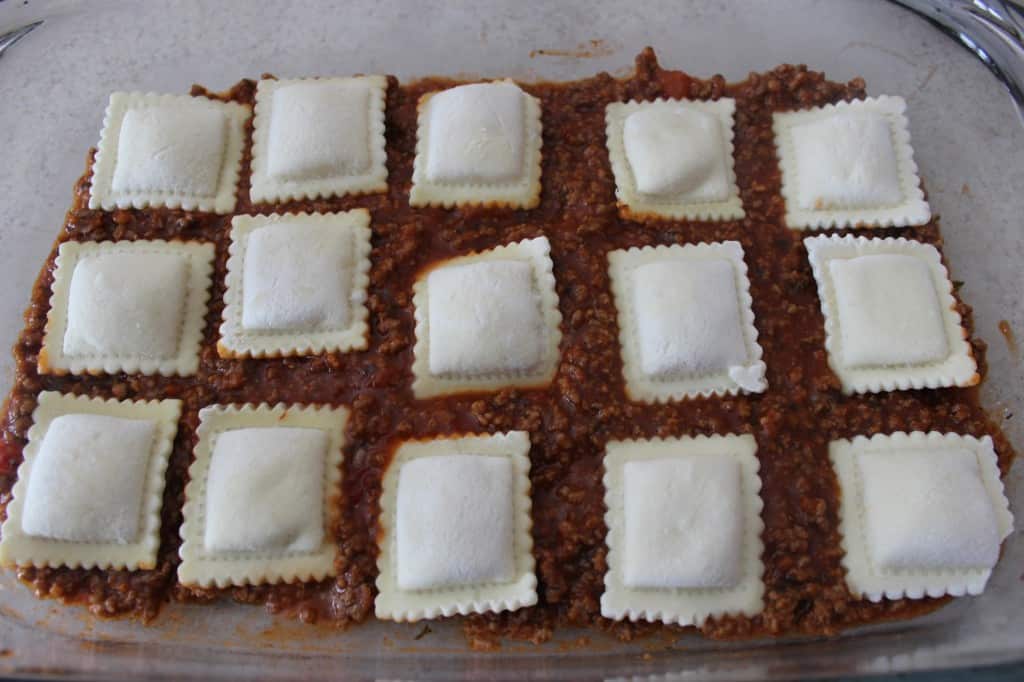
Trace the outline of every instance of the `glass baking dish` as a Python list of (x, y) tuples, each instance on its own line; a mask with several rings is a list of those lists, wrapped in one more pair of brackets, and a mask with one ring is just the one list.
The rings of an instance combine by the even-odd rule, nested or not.
[[(107, 96), (113, 89), (185, 93), (194, 81), (215, 89), (267, 72), (287, 77), (365, 72), (394, 74), (403, 79), (426, 75), (509, 76), (525, 80), (581, 78), (603, 70), (624, 75), (642, 46), (653, 45), (663, 65), (705, 77), (719, 72), (732, 81), (783, 62), (803, 62), (839, 81), (864, 76), (870, 93), (905, 96), (917, 157), (935, 211), (942, 214), (947, 256), (965, 300), (975, 308), (976, 333), (990, 343), (984, 399), (1017, 447), (1024, 447), (1020, 413), (1024, 415), (1024, 368), (1012, 332), (1024, 329), (1019, 264), (1024, 258), (1018, 185), (1024, 171), (1024, 131), (1009, 94), (983, 64), (908, 9), (882, 2), (789, 0), (782, 3), (564, 0), (560, 3), (351, 0), (333, 8), (311, 2), (268, 5), (241, 1), (153, 3), (0, 0), (0, 32), (44, 20), (0, 56), (0, 283), (9, 294), (0, 298), (0, 347), (13, 345), (31, 284), (58, 230), (87, 149), (96, 142)], [(36, 600), (8, 571), (0, 572), (0, 675), (87, 678), (147, 677), (464, 679), (508, 677), (581, 680), (656, 675), (671, 679), (782, 679), (914, 670), (1004, 662), (1024, 657), (1024, 541), (1019, 530), (1011, 537), (984, 596), (959, 600), (924, 619), (863, 629), (834, 639), (716, 643), (692, 635), (673, 642), (656, 638), (625, 644), (595, 632), (559, 630), (554, 641), (538, 646), (507, 641), (498, 653), (471, 652), (456, 623), (402, 625), (374, 622), (345, 632), (269, 617), (262, 609), (226, 604), (210, 607), (168, 606), (153, 625), (97, 621), (83, 610)], [(1024, 510), (1021, 464), (1006, 481), (1012, 507)], [(910, 3), (945, 20), (952, 4), (984, 7), (984, 3), (924, 3)], [(13, 377), (12, 360), (4, 353), (0, 363), (4, 392)], [(980, 43), (962, 29), (950, 29), (966, 44)], [(1002, 64), (1003, 74), (1020, 73), (1021, 63)], [(1013, 58), (1012, 48), (995, 57)]]

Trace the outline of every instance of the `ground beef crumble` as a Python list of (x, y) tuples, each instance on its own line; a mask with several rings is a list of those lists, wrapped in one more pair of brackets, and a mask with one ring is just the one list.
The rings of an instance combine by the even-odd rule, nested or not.
[[(54, 251), (39, 276), (16, 348), (17, 376), (0, 434), (0, 517), (7, 503), (39, 390), (124, 399), (181, 398), (185, 405), (168, 472), (158, 567), (150, 572), (23, 568), (18, 576), (40, 596), (86, 605), (96, 615), (153, 619), (167, 600), (203, 602), (226, 597), (312, 622), (346, 625), (372, 618), (376, 571), (376, 519), (383, 472), (399, 440), (464, 432), (529, 431), (539, 605), (512, 613), (477, 615), (462, 619), (470, 645), (489, 649), (506, 637), (541, 642), (559, 625), (593, 626), (627, 639), (681, 628), (602, 620), (599, 605), (606, 563), (602, 459), (607, 440), (746, 432), (757, 438), (763, 488), (765, 609), (759, 616), (711, 619), (700, 630), (707, 636), (726, 639), (789, 634), (832, 634), (848, 626), (923, 614), (945, 603), (946, 599), (898, 600), (875, 604), (852, 597), (844, 583), (837, 518), (838, 488), (826, 454), (829, 440), (899, 430), (938, 430), (994, 437), (1004, 473), (1013, 457), (1012, 447), (979, 405), (977, 389), (946, 389), (843, 396), (826, 362), (822, 313), (800, 233), (786, 229), (771, 123), (773, 112), (865, 97), (865, 82), (833, 83), (803, 66), (785, 65), (734, 84), (660, 69), (650, 49), (638, 56), (635, 76), (620, 81), (606, 74), (573, 83), (524, 85), (543, 102), (543, 200), (536, 210), (409, 208), (408, 200), (416, 138), (416, 102), (420, 95), (454, 83), (434, 78), (403, 85), (389, 78), (387, 113), (388, 193), (257, 206), (248, 200), (250, 149), (245, 152), (236, 212), (335, 211), (365, 206), (372, 214), (373, 244), (369, 299), (371, 337), (368, 351), (274, 360), (222, 360), (214, 349), (222, 310), (230, 217), (166, 209), (98, 211), (88, 209), (90, 170), (80, 179), (59, 240), (203, 239), (216, 243), (216, 268), (198, 375), (185, 378), (135, 375), (41, 376), (36, 371), (52, 278)], [(339, 402), (352, 406), (345, 456), (341, 519), (332, 531), (339, 545), (338, 578), (319, 583), (204, 590), (180, 586), (175, 577), (184, 491), (200, 408), (213, 402)], [(764, 394), (693, 399), (665, 405), (639, 405), (626, 400), (607, 265), (608, 250), (638, 246), (728, 240), (738, 240), (745, 251), (769, 388)], [(414, 401), (410, 390), (413, 331), (411, 288), (418, 271), (442, 259), (542, 234), (550, 239), (564, 332), (559, 370), (550, 387)], [(604, 108), (609, 102), (679, 97), (713, 99), (735, 97), (735, 164), (746, 218), (727, 222), (671, 221), (637, 223), (619, 217), (605, 142)], [(937, 217), (922, 227), (870, 230), (871, 236), (903, 236), (942, 246)], [(224, 94), (195, 87), (192, 94), (252, 104), (256, 82), (246, 79)], [(984, 374), (984, 343), (972, 342)], [(959, 310), (971, 330), (971, 310), (961, 303)]]

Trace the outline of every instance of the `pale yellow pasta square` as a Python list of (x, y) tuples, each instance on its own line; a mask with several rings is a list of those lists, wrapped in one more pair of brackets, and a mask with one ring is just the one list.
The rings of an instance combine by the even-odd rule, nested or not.
[[(336, 543), (331, 531), (338, 515), (344, 433), (349, 413), (345, 407), (274, 404), (214, 405), (201, 409), (198, 437), (185, 494), (178, 578), (183, 584), (203, 587), (317, 581), (335, 574)], [(220, 442), (230, 437), (238, 442)]]
[[(606, 446), (604, 478), (608, 553), (604, 592), (601, 597), (601, 614), (607, 618), (652, 621), (683, 625), (702, 625), (707, 618), (730, 614), (755, 615), (763, 610), (763, 553), (759, 464), (755, 439), (748, 434), (708, 437), (613, 441)], [(680, 533), (680, 522), (686, 519), (685, 532)], [(670, 543), (677, 552), (667, 556)], [(681, 466), (685, 469), (675, 474), (672, 468)], [(731, 468), (734, 476), (721, 476)], [(734, 504), (723, 504), (723, 500), (733, 500)]]
[(421, 274), (414, 285), (416, 332), (413, 366), (413, 392), (419, 398), (473, 391), (492, 391), (507, 387), (529, 388), (546, 386), (553, 378), (558, 366), (561, 318), (547, 237), (539, 237), (444, 261)]
[(0, 565), (127, 569), (155, 569), (159, 545), (165, 473), (178, 426), (181, 400), (119, 401), (45, 391), (40, 394), (5, 521), (0, 532)]
[(89, 207), (95, 209), (166, 207), (226, 214), (234, 210), (245, 139), (245, 125), (250, 115), (250, 107), (239, 104), (200, 97), (117, 92), (110, 96), (92, 173)]
[(254, 202), (275, 202), (387, 191), (387, 176), (385, 138), (385, 115), (387, 80), (384, 76), (362, 76), (350, 78), (264, 79), (258, 83), (255, 103), (250, 196)]
[[(477, 613), (511, 611), (537, 603), (531, 528), (529, 434), (521, 431), (485, 435), (471, 435), (401, 443), (385, 473), (381, 498), (376, 617), (400, 622)], [(431, 513), (434, 523), (422, 525), (420, 517)], [(416, 505), (432, 498), (430, 509)]]
[(606, 109), (606, 132), (609, 157), (616, 183), (616, 195), (620, 209), (625, 216), (638, 220), (657, 219), (726, 220), (742, 218), (745, 214), (736, 181), (733, 153), (735, 99), (723, 98), (715, 101), (680, 100), (629, 101), (609, 104)]
[(188, 376), (197, 372), (213, 267), (214, 247), (212, 243), (140, 240), (112, 242), (64, 242), (58, 250), (43, 345), (37, 362), (41, 373), (66, 374), (134, 373)]
[(366, 349), (369, 339), (368, 311), (366, 305), (369, 280), (371, 241), (370, 214), (366, 209), (357, 209), (341, 213), (248, 215), (233, 217), (224, 307), (218, 351), (222, 357), (255, 358), (291, 356)]
[(1013, 520), (1000, 475), (992, 438), (947, 433), (918, 431), (910, 433), (900, 432), (832, 441), (828, 451), (840, 486), (840, 524), (846, 580), (851, 592), (876, 602), (891, 599), (976, 595), (983, 591), (999, 554), (999, 546), (1013, 530)]
[(539, 100), (525, 92), (510, 80), (468, 84), (424, 95), (418, 103), (417, 144), (410, 201), (411, 206), (435, 206), (480, 205), (516, 208), (533, 208), (539, 204), (541, 188), (541, 108)]

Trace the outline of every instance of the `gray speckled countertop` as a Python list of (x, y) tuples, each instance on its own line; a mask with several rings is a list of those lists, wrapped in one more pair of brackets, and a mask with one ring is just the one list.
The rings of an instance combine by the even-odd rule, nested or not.
[[(1024, 129), (1004, 89), (975, 58), (913, 14), (880, 0), (780, 0), (774, 3), (586, 0), (540, 1), (356, 0), (330, 5), (302, 0), (275, 4), (239, 0), (154, 2), (0, 0), (0, 29), (45, 16), (47, 22), (0, 58), (0, 287), (0, 348), (9, 348), (18, 332), (29, 289), (60, 227), (88, 148), (96, 143), (108, 94), (116, 89), (185, 93), (194, 81), (217, 89), (268, 71), (284, 77), (388, 72), (406, 78), (436, 73), (554, 79), (579, 78), (603, 70), (624, 73), (641, 47), (654, 45), (663, 64), (703, 76), (720, 73), (733, 80), (783, 62), (805, 62), (837, 81), (864, 75), (870, 93), (905, 96), (916, 155), (935, 211), (941, 214), (953, 278), (965, 281), (961, 294), (975, 308), (976, 334), (989, 341), (991, 374), (983, 395), (995, 412), (1022, 413), (1004, 426), (1018, 446), (1024, 445), (1021, 353), (999, 335), (999, 321), (1024, 334), (1020, 265), (1024, 258), (1020, 180), (1024, 175)], [(252, 632), (271, 623), (255, 610), (205, 608), (200, 616), (182, 611), (150, 628), (94, 621), (37, 601), (0, 571), (0, 675), (36, 672), (92, 677), (154, 675), (330, 677), (342, 670), (357, 677), (417, 678), (477, 674), (587, 678), (638, 674), (674, 678), (781, 679), (798, 674), (883, 674), (906, 669), (1020, 658), (1024, 639), (1024, 541), (1019, 530), (1010, 540), (987, 593), (976, 599), (960, 600), (920, 627), (885, 636), (746, 651), (697, 646), (649, 661), (627, 645), (598, 660), (542, 648), (508, 669), (509, 659), (464, 654), (458, 634), (440, 625), (429, 643), (408, 642), (410, 650), (382, 649), (381, 640), (411, 640), (403, 627), (376, 623), (352, 631), (309, 638), (302, 653), (255, 651)], [(973, 673), (937, 673), (909, 680), (1024, 679), (1024, 668), (1017, 666)], [(1010, 498), (1019, 511), (1024, 493), (1019, 464), (1008, 480)], [(0, 351), (0, 374), (5, 392), (14, 368), (7, 351)], [(427, 646), (449, 645), (440, 655)]]

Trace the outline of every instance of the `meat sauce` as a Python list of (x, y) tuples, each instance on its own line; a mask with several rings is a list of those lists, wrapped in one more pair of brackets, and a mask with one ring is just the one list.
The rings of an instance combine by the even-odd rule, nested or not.
[[(839, 490), (826, 453), (829, 440), (897, 431), (932, 430), (993, 436), (1004, 474), (1014, 456), (1010, 444), (979, 404), (977, 388), (904, 391), (845, 397), (827, 363), (822, 316), (801, 233), (785, 228), (771, 113), (865, 97), (865, 82), (834, 83), (802, 66), (784, 65), (730, 85), (720, 76), (704, 80), (660, 68), (651, 50), (637, 57), (635, 76), (618, 80), (605, 73), (577, 82), (528, 84), (522, 87), (541, 100), (543, 111), (543, 194), (538, 209), (410, 208), (408, 200), (416, 138), (416, 102), (422, 94), (456, 84), (436, 77), (402, 85), (390, 78), (387, 100), (388, 193), (254, 206), (248, 199), (250, 148), (244, 156), (236, 213), (328, 212), (364, 207), (371, 211), (373, 236), (369, 295), (370, 341), (367, 351), (284, 359), (239, 360), (219, 358), (215, 348), (222, 308), (231, 217), (166, 209), (101, 211), (89, 210), (90, 168), (79, 181), (59, 240), (198, 239), (216, 244), (215, 272), (198, 373), (190, 377), (125, 375), (41, 376), (35, 370), (46, 318), (55, 250), (39, 274), (16, 348), (17, 374), (0, 437), (0, 516), (9, 499), (38, 392), (47, 390), (117, 399), (180, 398), (184, 409), (167, 475), (158, 566), (149, 572), (21, 567), (18, 576), (40, 596), (88, 606), (94, 614), (151, 620), (167, 601), (201, 602), (229, 598), (309, 621), (348, 626), (373, 617), (377, 515), (382, 476), (398, 443), (406, 439), (519, 429), (531, 433), (533, 529), (539, 603), (512, 613), (476, 615), (461, 620), (472, 646), (492, 647), (504, 637), (542, 642), (559, 625), (595, 627), (627, 639), (655, 632), (682, 632), (681, 627), (603, 620), (599, 606), (606, 564), (602, 458), (607, 440), (750, 432), (757, 439), (764, 506), (764, 612), (754, 617), (720, 617), (699, 628), (708, 637), (728, 639), (795, 634), (829, 635), (850, 626), (923, 614), (945, 604), (945, 599), (895, 600), (874, 604), (851, 595), (845, 585), (837, 517)], [(188, 588), (176, 582), (181, 512), (199, 409), (212, 403), (277, 402), (349, 404), (340, 520), (331, 531), (338, 545), (337, 578), (318, 583), (211, 589)], [(607, 270), (607, 253), (617, 248), (737, 240), (744, 248), (769, 387), (763, 394), (690, 399), (663, 405), (632, 404), (625, 396), (616, 319)], [(414, 334), (412, 286), (417, 274), (447, 258), (543, 234), (549, 238), (563, 322), (560, 367), (550, 387), (414, 400), (410, 389)], [(678, 221), (635, 222), (621, 218), (615, 204), (614, 182), (605, 145), (605, 106), (612, 102), (661, 98), (735, 98), (735, 169), (746, 218), (722, 222)], [(898, 235), (942, 246), (937, 217), (923, 227), (853, 231), (880, 237)], [(245, 79), (223, 94), (194, 86), (191, 94), (252, 104), (257, 82)], [(984, 374), (984, 343), (975, 338), (971, 344)], [(968, 331), (972, 328), (971, 308), (958, 304)]]

